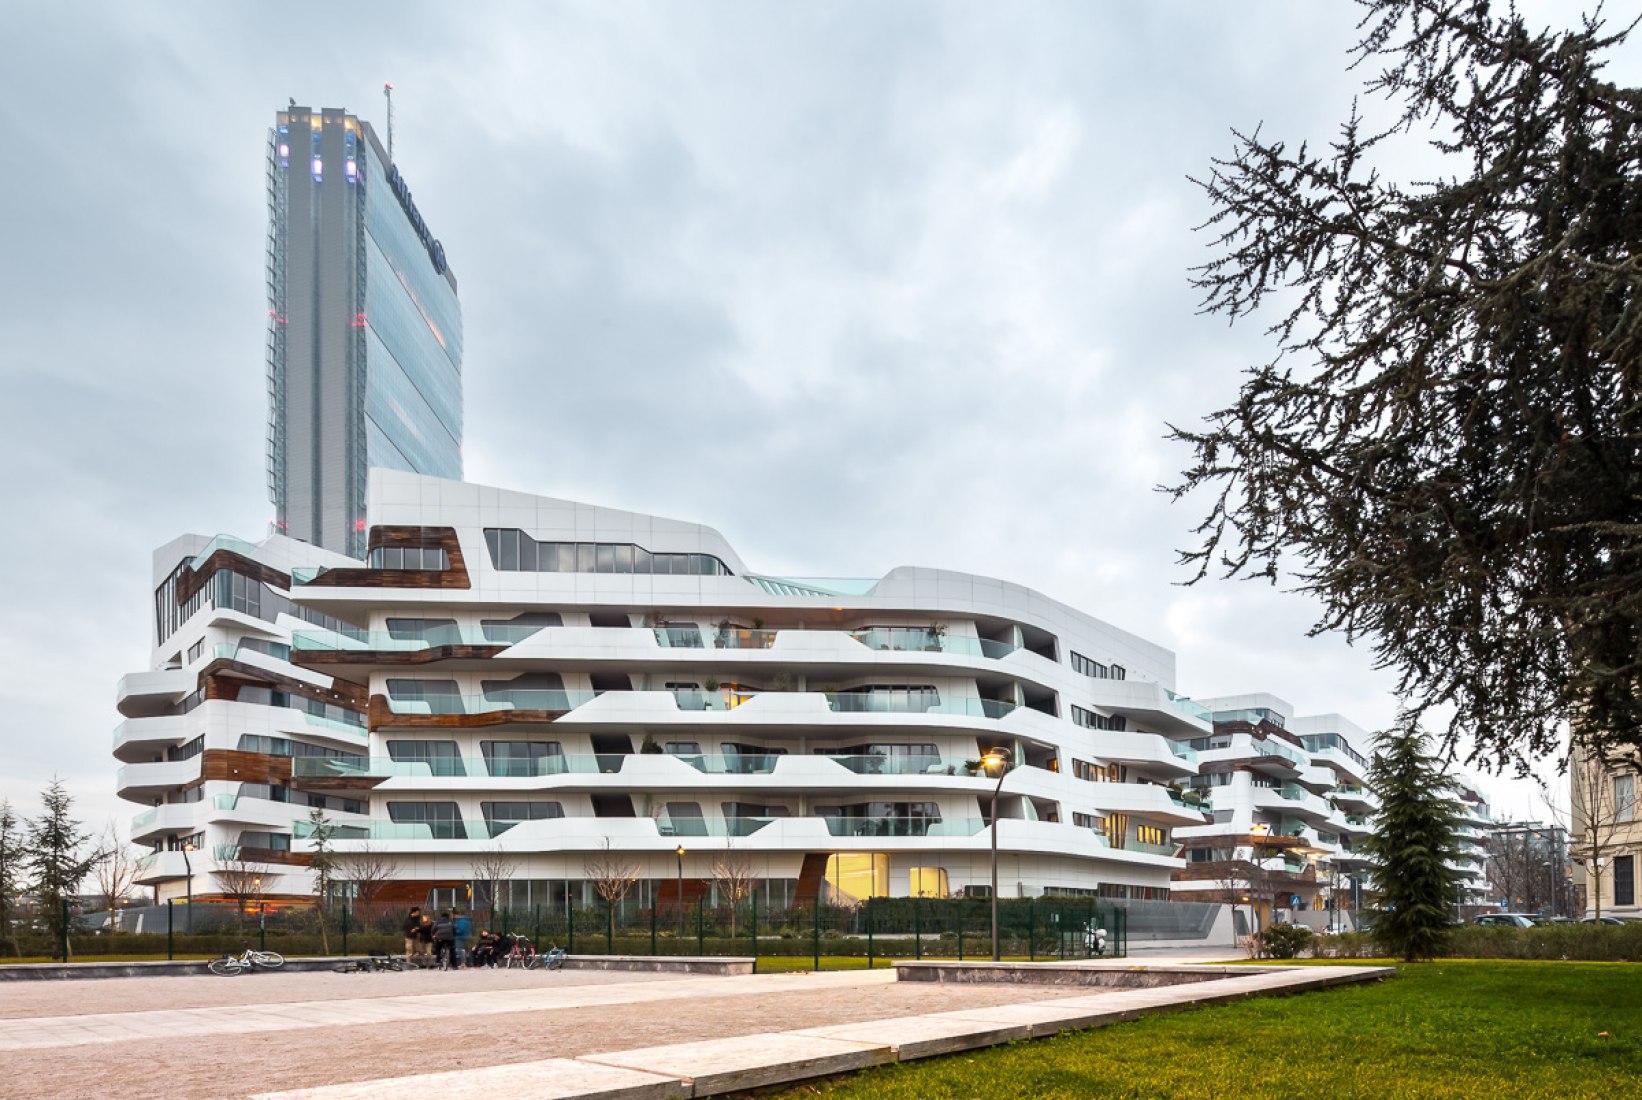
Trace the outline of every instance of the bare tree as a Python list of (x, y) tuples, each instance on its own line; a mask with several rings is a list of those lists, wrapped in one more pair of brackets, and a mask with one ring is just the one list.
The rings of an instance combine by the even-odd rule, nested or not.
[(390, 853), (375, 847), (370, 841), (363, 841), (356, 850), (338, 855), (338, 876), (352, 883), (354, 900), (358, 905), (369, 908), (377, 904), (387, 885), (399, 877), (400, 865)]
[(241, 850), (236, 848), (233, 858), (220, 860), (212, 873), (216, 878), (223, 894), (235, 903), (237, 917), (242, 924), (247, 910), (253, 900), (260, 897), (263, 871), (260, 865), (245, 859), (239, 854)]
[(110, 928), (119, 931), (121, 909), (130, 890), (134, 887), (142, 866), (142, 858), (132, 848), (128, 841), (122, 838), (115, 820), (110, 818), (96, 843), (101, 855), (93, 870), (93, 876), (99, 891), (106, 899), (110, 914)]
[(710, 868), (710, 874), (719, 902), (728, 909), (730, 938), (734, 940), (737, 930), (737, 908), (741, 902), (751, 895), (754, 881), (754, 865), (749, 855), (734, 848), (732, 839), (727, 838), (725, 850), (715, 858)]
[[(1573, 858), (1583, 864), (1590, 880), (1588, 893), (1596, 918), (1600, 919), (1602, 910), (1601, 885), (1605, 863), (1624, 822), (1629, 820), (1632, 810), (1620, 806), (1613, 794), (1613, 776), (1628, 773), (1633, 759), (1629, 753), (1603, 753), (1576, 745), (1570, 759), (1569, 774), (1571, 800), (1568, 827)], [(1555, 808), (1546, 791), (1547, 804)]]
[(638, 880), (640, 868), (629, 856), (613, 851), (611, 839), (607, 837), (602, 842), (602, 847), (598, 852), (587, 857), (584, 863), (584, 872), (594, 884), (596, 894), (612, 909), (626, 897)]
[[(470, 869), (475, 886), (483, 885), (484, 905), (494, 913), (499, 897), (501, 884), (511, 880), (517, 869), (517, 863), (499, 846), (495, 846), (476, 855), (470, 863)], [(475, 909), (481, 899), (476, 895)]]

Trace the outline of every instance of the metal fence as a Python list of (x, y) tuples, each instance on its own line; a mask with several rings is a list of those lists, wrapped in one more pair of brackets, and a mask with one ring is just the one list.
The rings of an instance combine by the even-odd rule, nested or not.
[[(539, 950), (555, 945), (577, 955), (728, 956), (811, 961), (814, 966), (872, 965), (890, 959), (986, 959), (991, 957), (991, 905), (987, 899), (876, 898), (849, 907), (822, 903), (772, 907), (751, 896), (736, 905), (716, 904), (705, 896), (681, 905), (664, 901), (642, 907), (630, 899), (616, 903), (469, 911), (470, 949), (482, 931), (527, 939)], [(274, 908), (215, 902), (175, 903), (122, 911), (116, 924), (105, 914), (71, 915), (66, 939), (46, 929), (14, 929), (11, 943), (0, 941), (0, 953), (39, 957), (114, 956), (168, 958), (215, 955), (249, 946), (295, 955), (402, 953), (407, 908), (335, 904), (322, 915), (312, 907)], [(1096, 951), (1095, 929), (1104, 929), (1104, 955), (1119, 958), (1128, 952), (1128, 919), (1124, 910), (1088, 899), (1036, 898), (998, 901), (999, 947), (1001, 957), (1034, 960), (1088, 958)]]

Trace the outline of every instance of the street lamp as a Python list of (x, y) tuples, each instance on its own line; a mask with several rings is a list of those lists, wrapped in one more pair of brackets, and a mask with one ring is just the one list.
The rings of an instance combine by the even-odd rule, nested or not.
[(998, 777), (992, 807), (990, 872), (991, 930), (992, 962), (1000, 961), (998, 905), (998, 824), (1000, 813), (1001, 786), (1009, 770), (1011, 754), (1007, 748), (992, 748), (982, 759), (981, 763), (990, 773), (995, 769)]
[(186, 916), (186, 930), (187, 934), (192, 934), (192, 871), (189, 853), (194, 850), (193, 842), (185, 842), (180, 849), (185, 862), (187, 911)]
[(679, 935), (681, 939), (684, 934), (684, 905), (682, 889), (682, 859), (687, 849), (680, 845), (676, 848), (677, 870), (677, 897), (679, 917)]

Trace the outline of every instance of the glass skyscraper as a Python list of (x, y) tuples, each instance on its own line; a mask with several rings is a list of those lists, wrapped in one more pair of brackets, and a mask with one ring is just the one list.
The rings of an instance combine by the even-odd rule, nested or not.
[(373, 465), (456, 480), (462, 477), (462, 323), (456, 284), (441, 243), (429, 229), (409, 189), (369, 124), (341, 109), (314, 110), (293, 105), (276, 113), (267, 153), (269, 338), (267, 371), (269, 392), (268, 479), (276, 532), (355, 557), (364, 557), (366, 472)]

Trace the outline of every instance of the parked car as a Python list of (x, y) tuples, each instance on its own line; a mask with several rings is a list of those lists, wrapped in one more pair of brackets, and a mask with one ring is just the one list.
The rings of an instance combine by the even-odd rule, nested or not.
[(1632, 921), (1624, 918), (1605, 915), (1599, 918), (1593, 917), (1581, 918), (1580, 923), (1599, 923), (1605, 925), (1623, 925)]
[(1533, 914), (1517, 913), (1491, 913), (1477, 917), (1474, 921), (1475, 925), (1484, 926), (1528, 928), (1545, 923), (1544, 918)]

